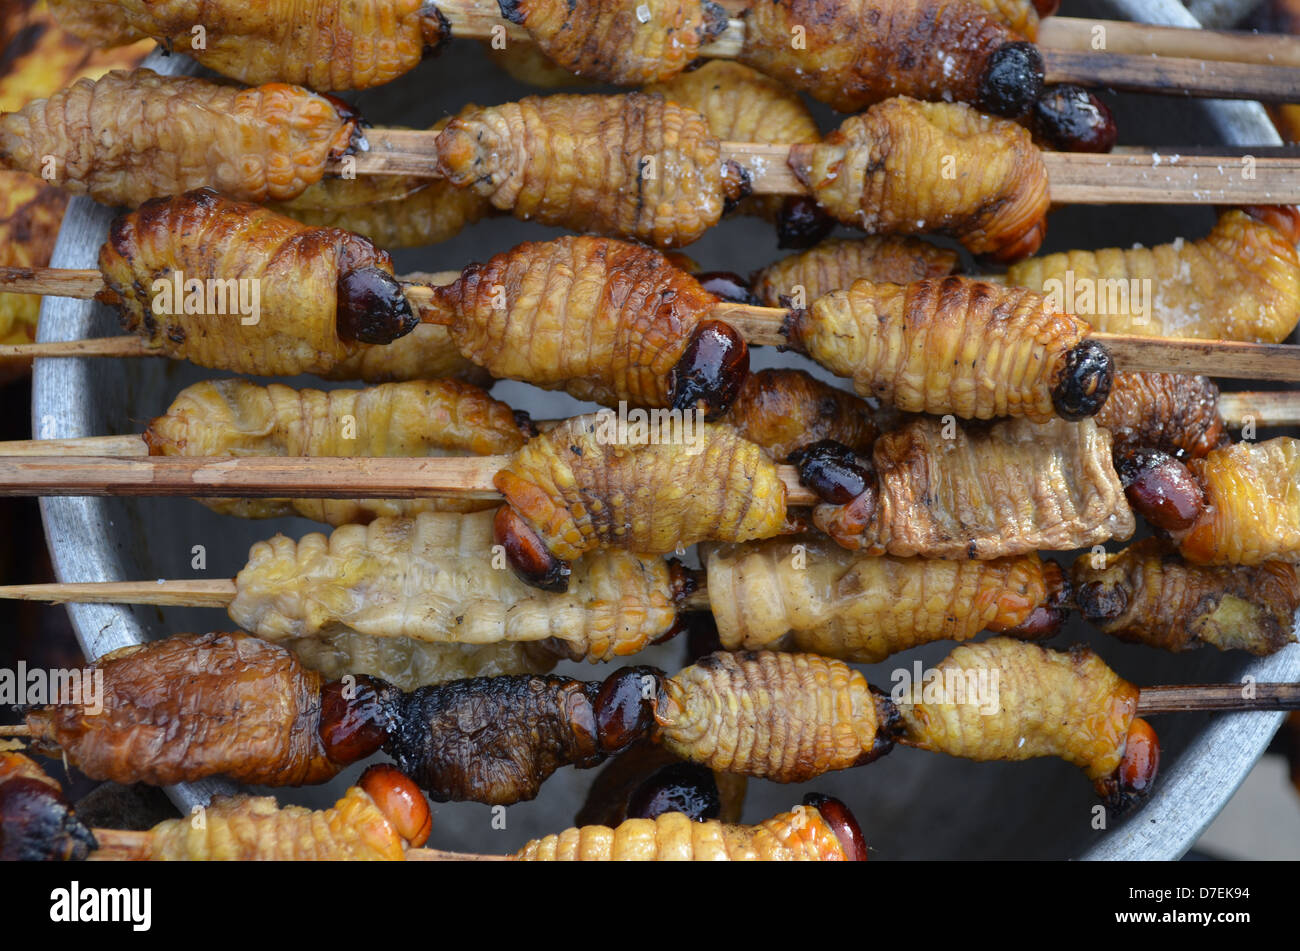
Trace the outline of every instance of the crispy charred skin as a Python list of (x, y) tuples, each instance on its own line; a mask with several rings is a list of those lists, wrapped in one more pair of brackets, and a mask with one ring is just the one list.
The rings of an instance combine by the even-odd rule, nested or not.
[(105, 204), (136, 206), (149, 199), (209, 186), (235, 199), (257, 202), (291, 199), (322, 179), (328, 159), (352, 150), (361, 123), (356, 113), (341, 110), (334, 100), (303, 89), (277, 83), (249, 89), (216, 84), (192, 77), (162, 77), (149, 70), (113, 71), (95, 81), (83, 79), (67, 89), (0, 117), (0, 162), (40, 176), (50, 155), (55, 158), (55, 184), (75, 193), (86, 194)]
[(1030, 120), (1030, 127), (1036, 139), (1048, 147), (1060, 151), (1100, 153), (1110, 152), (1117, 142), (1118, 131), (1112, 111), (1091, 91), (1072, 84), (1063, 84), (1048, 88), (1034, 104)]
[(613, 0), (498, 0), (502, 15), (525, 30), (546, 55), (566, 69), (593, 80), (623, 85), (641, 85), (677, 75), (697, 57), (698, 48), (726, 28), (727, 11), (709, 0), (650, 0), (639, 5)]
[(1259, 443), (1239, 443), (1212, 451), (1206, 457), (1189, 462), (1189, 469), (1204, 491), (1205, 503), (1190, 528), (1173, 533), (1182, 555), (1194, 563), (1255, 565), (1268, 561), (1300, 562), (1300, 440), (1286, 436)]
[(1022, 420), (1004, 421), (974, 432), (944, 425), (938, 420), (922, 418), (877, 439), (863, 490), (845, 502), (839, 501), (864, 480), (859, 476), (825, 487), (801, 461), (801, 480), (828, 500), (813, 512), (816, 525), (844, 547), (875, 554), (985, 560), (1043, 550), (1067, 550), (1131, 536), (1136, 524), (1111, 460), (1110, 435), (1088, 420), (1074, 424), (1060, 421), (1039, 425)]
[(1203, 491), (1186, 466), (1168, 454), (1157, 450), (1138, 449), (1118, 459), (1116, 467), (1130, 505), (1151, 524), (1167, 531), (1185, 530), (1191, 526), (1202, 512), (1206, 503)]
[(319, 731), (322, 724), (321, 677), (302, 668), (290, 653), (250, 635), (217, 633), (174, 637), (108, 653), (93, 666), (103, 674), (103, 712), (91, 716), (78, 704), (50, 705), (27, 713), (35, 751), (65, 758), (92, 779), (164, 785), (218, 775), (251, 784), (288, 785), (319, 783), (333, 777), (345, 763), (332, 760)]
[(739, 168), (722, 162), (720, 144), (701, 115), (658, 96), (633, 93), (624, 95), (551, 95), (471, 111), (452, 120), (436, 141), (440, 168), (453, 185), (472, 188), (495, 206), (525, 220), (642, 240), (660, 248), (689, 244), (720, 219), (725, 204), (746, 196), (749, 186)]
[(794, 172), (831, 216), (873, 234), (944, 233), (956, 238), (970, 251), (1009, 260), (1035, 252), (1043, 236), (1049, 201), (1047, 171), (1029, 133), (1013, 122), (984, 115), (960, 103), (924, 103), (896, 97), (848, 119), (820, 144), (792, 146), (789, 161)]
[(592, 767), (604, 759), (598, 741), (594, 704), (600, 685), (552, 676), (522, 676), (472, 679), (424, 688), (402, 696), (397, 705), (397, 723), (383, 749), (396, 760), (399, 770), (413, 778), (435, 802), (470, 801), (506, 805), (535, 798), (543, 781), (561, 766)]
[[(975, 103), (1004, 115), (1018, 116), (1030, 106), (1042, 85), (1042, 63), (1032, 46), (977, 3), (960, 0), (920, 0), (904, 3), (881, 0), (850, 0), (829, 5), (809, 0), (779, 0), (747, 7), (745, 41), (740, 60), (845, 112), (854, 112), (893, 96)], [(797, 26), (806, 32), (806, 48), (796, 49), (790, 40)], [(817, 68), (809, 69), (809, 53), (815, 55)]]
[[(85, 4), (72, 0), (52, 0), (61, 24), (96, 45), (114, 44), (147, 36), (158, 40), (167, 48), (187, 53), (206, 66), (226, 76), (252, 83), (280, 80), (324, 91), (359, 89), (385, 84), (415, 67), (429, 49), (436, 48), (450, 32), (440, 13), (421, 0), (313, 0), (305, 5), (281, 1), (250, 6), (237, 0), (127, 0), (106, 4)], [(191, 42), (196, 24), (205, 27), (204, 44), (196, 49)]]
[[(100, 298), (118, 308), (124, 329), (137, 334), (169, 356), (187, 359), (199, 365), (261, 375), (293, 375), (306, 372), (325, 373), (357, 353), (356, 330), (363, 327), (367, 341), (396, 339), (415, 328), (417, 321), (395, 281), (389, 256), (359, 236), (331, 229), (313, 229), (253, 205), (227, 200), (207, 188), (174, 198), (153, 200), (114, 220), (98, 261), (106, 286)], [(203, 313), (187, 313), (185, 296), (175, 300), (173, 274), (184, 274), (184, 281), (220, 281), (224, 299), (202, 302)], [(256, 313), (241, 313), (238, 287), (259, 305)], [(153, 284), (160, 274), (172, 293), (162, 294)], [(364, 296), (356, 297), (354, 280), (366, 280)]]
[(1198, 458), (1227, 442), (1228, 436), (1224, 422), (1218, 411), (1219, 388), (1207, 377), (1145, 372), (1115, 374), (1109, 397), (1094, 419), (1096, 423), (1110, 431), (1117, 458), (1143, 448), (1159, 450), (1180, 458)]
[(941, 639), (963, 641), (986, 629), (1031, 639), (1055, 633), (1064, 617), (1068, 586), (1055, 562), (1041, 560), (1036, 553), (990, 561), (956, 561), (864, 555), (850, 552), (817, 535), (803, 535), (736, 545), (707, 546), (704, 551), (710, 600), (723, 648), (730, 650), (766, 649), (809, 652), (854, 663), (876, 663), (899, 651)]
[(775, 459), (784, 460), (797, 450), (820, 440), (832, 439), (858, 452), (868, 452), (880, 430), (878, 417), (884, 416), (859, 397), (822, 382), (804, 371), (791, 369), (767, 369), (749, 374), (723, 420), (735, 428), (743, 437), (764, 447)]
[[(774, 79), (734, 61), (711, 60), (699, 68), (682, 73), (670, 81), (646, 87), (643, 92), (659, 94), (702, 115), (715, 136), (722, 141), (774, 143), (813, 143), (821, 140), (821, 134), (816, 121), (798, 93)], [(783, 246), (805, 246), (824, 234), (835, 224), (815, 203), (797, 196), (755, 196), (746, 199), (735, 209), (737, 213), (756, 215), (778, 223), (781, 241), (797, 243)]]
[(406, 846), (419, 847), (426, 841), (432, 824), (429, 808), (418, 788), (390, 765), (378, 764), (369, 768), (330, 809), (313, 811), (299, 806), (278, 806), (272, 797), (218, 797), (204, 810), (204, 824), (196, 825), (189, 817), (162, 822), (151, 830), (150, 859), (157, 861), (281, 861), (404, 860)]
[[(455, 282), (435, 289), (433, 306), (462, 353), (498, 378), (519, 379), (550, 389), (562, 389), (576, 397), (615, 406), (621, 401), (643, 407), (669, 407), (672, 372), (683, 361), (695, 333), (718, 301), (693, 278), (651, 248), (605, 238), (568, 236), (544, 242), (529, 242), (465, 270)], [(729, 378), (718, 384), (739, 385)]]
[(35, 762), (20, 753), (0, 752), (0, 861), (80, 861), (98, 846), (93, 834), (74, 813), (57, 782), (46, 775)]
[[(1300, 321), (1300, 259), (1293, 239), (1273, 225), (1234, 208), (1222, 214), (1214, 229), (1205, 238), (1155, 246), (1058, 253), (1020, 262), (1007, 270), (1008, 283), (1038, 289), (1075, 287), (1077, 296), (1091, 293), (1094, 303), (1083, 316), (1097, 329), (1113, 333), (1282, 343)], [(1135, 303), (1131, 293), (1112, 289), (1140, 287), (1149, 279), (1151, 292)]]
[[(425, 513), (413, 519), (380, 518), (367, 526), (345, 525), (329, 535), (310, 534), (296, 542), (282, 534), (253, 546), (246, 566), (236, 579), (237, 594), (229, 609), (232, 619), (249, 632), (298, 648), (300, 641), (336, 635), (341, 629), (392, 641), (403, 640), (444, 654), (443, 664), (421, 663), (441, 680), (501, 673), (539, 672), (528, 663), (554, 652), (595, 662), (634, 653), (676, 629), (675, 586), (672, 566), (662, 558), (643, 558), (624, 551), (595, 552), (576, 563), (567, 595), (542, 594), (492, 566), (492, 512), (469, 514)], [(423, 685), (383, 668), (370, 670), (359, 661), (351, 666), (352, 673), (374, 673), (407, 688)]]
[[(510, 407), (473, 385), (447, 380), (383, 384), (366, 389), (298, 390), (278, 384), (262, 386), (235, 378), (193, 384), (178, 395), (164, 416), (154, 419), (143, 436), (153, 456), (382, 456), (487, 455), (512, 451), (523, 445), (526, 439)], [(204, 504), (218, 511), (250, 519), (297, 515), (336, 525), (368, 522), (379, 516), (410, 515), (434, 511), (473, 511), (491, 507), (493, 502), (435, 500), (209, 499)]]
[(1145, 539), (1118, 553), (1103, 555), (1084, 554), (1075, 559), (1072, 572), (1080, 614), (1105, 632), (1129, 641), (1180, 653), (1207, 645), (1223, 650), (1244, 650), (1260, 656), (1274, 653), (1295, 640), (1294, 619), (1300, 604), (1300, 580), (1293, 565), (1274, 561), (1255, 566), (1203, 566), (1186, 563), (1171, 544), (1155, 539)]
[(949, 276), (960, 265), (957, 253), (915, 238), (886, 236), (870, 236), (856, 239), (828, 239), (804, 252), (786, 257), (757, 272), (751, 280), (752, 291), (758, 303), (769, 307), (803, 306), (830, 292), (847, 289), (860, 280), (898, 284)]
[[(658, 429), (659, 444), (620, 444), (611, 413), (576, 417), (527, 442), (493, 478), (508, 504), (554, 558), (568, 561), (596, 548), (615, 547), (646, 554), (663, 553), (706, 539), (741, 541), (786, 531), (785, 489), (773, 460), (758, 446), (742, 438), (730, 427), (697, 422), (691, 443), (685, 441), (685, 427)], [(510, 550), (510, 534), (498, 531), (497, 540)]]
[(1108, 395), (1114, 367), (1106, 350), (1087, 339), (1091, 329), (1082, 321), (1047, 306), (1042, 294), (952, 276), (902, 285), (858, 281), (846, 290), (832, 292), (814, 300), (808, 309), (792, 311), (785, 328), (790, 343), (836, 374), (850, 378), (859, 395), (878, 397), (901, 410), (981, 419), (1018, 415), (1040, 422), (1056, 416), (1074, 420), (1097, 413)]
[(866, 858), (859, 831), (856, 838), (852, 837), (857, 825), (846, 808), (835, 799), (783, 813), (755, 826), (728, 825), (714, 820), (695, 822), (681, 812), (667, 812), (654, 819), (630, 819), (614, 828), (601, 825), (580, 827), (527, 843), (514, 857), (522, 861), (655, 861), (756, 860), (779, 861), (811, 860), (830, 861), (858, 861)]
[[(1118, 676), (1092, 651), (1079, 646), (1065, 653), (1000, 636), (977, 644), (960, 645), (933, 669), (938, 677), (929, 688), (915, 683), (898, 703), (902, 724), (900, 743), (974, 760), (1023, 760), (1043, 756), (1057, 756), (1082, 768), (1102, 793), (1126, 760), (1126, 742), (1136, 721), (1138, 689)], [(1148, 771), (1125, 768), (1127, 775), (1118, 785), (1130, 796), (1145, 791), (1154, 775), (1153, 765)], [(978, 697), (947, 695), (947, 683), (961, 677), (964, 691), (974, 687)], [(929, 696), (945, 685), (940, 700)]]
[(721, 771), (762, 777), (779, 782), (801, 782), (830, 771), (870, 762), (892, 749), (892, 740), (880, 724), (887, 718), (862, 675), (845, 664), (810, 654), (763, 652), (719, 653), (708, 656), (665, 681), (655, 706), (656, 736), (666, 749), (682, 758)]

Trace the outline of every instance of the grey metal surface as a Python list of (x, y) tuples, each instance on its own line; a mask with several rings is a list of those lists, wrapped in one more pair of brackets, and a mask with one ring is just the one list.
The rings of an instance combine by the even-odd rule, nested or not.
[[(878, 856), (885, 858), (1176, 858), (1184, 852), (1232, 794), (1263, 750), (1281, 719), (1277, 714), (1164, 717), (1156, 722), (1163, 748), (1162, 776), (1152, 799), (1126, 821), (1109, 829), (1095, 830), (1091, 786), (1074, 767), (1048, 759), (1021, 764), (978, 764), (902, 749), (872, 766), (826, 777), (808, 786), (842, 797), (855, 809)], [(302, 520), (247, 522), (218, 516), (187, 500), (47, 499), (43, 504), (47, 535), (59, 580), (80, 581), (231, 576), (240, 568), (252, 543), (279, 530), (296, 537), (322, 527)], [(41, 360), (34, 371), (34, 432), (49, 438), (138, 432), (185, 384), (217, 374), (165, 360)], [(460, 43), (394, 85), (356, 97), (374, 123), (423, 124), (461, 106), (465, 100), (501, 102), (528, 92), (491, 67), (473, 43)], [(1128, 97), (1115, 101), (1124, 143), (1173, 147), (1198, 143), (1271, 144), (1277, 140), (1258, 105)], [(531, 837), (569, 825), (592, 774), (567, 769), (548, 782), (538, 800), (509, 808), (505, 830), (494, 827), (487, 807), (466, 804), (437, 806), (432, 844), (444, 848), (507, 852)], [(1210, 652), (1178, 657), (1105, 639), (1076, 621), (1059, 643), (1088, 641), (1121, 673), (1136, 683), (1300, 679), (1300, 647), (1261, 661)], [(1207, 209), (1073, 208), (1054, 213), (1047, 250), (1163, 241), (1205, 233), (1214, 218)], [(91, 658), (117, 647), (186, 631), (228, 629), (232, 622), (219, 610), (73, 605), (68, 607), (83, 648)], [(553, 230), (502, 219), (480, 223), (445, 245), (395, 254), (399, 270), (453, 268)], [(703, 266), (748, 272), (780, 255), (767, 225), (742, 219), (727, 221), (688, 250)], [(61, 267), (92, 267), (113, 212), (78, 197), (70, 205), (52, 263)], [(97, 304), (51, 298), (43, 306), (39, 340), (73, 339), (117, 333), (114, 314)], [(1190, 17), (1176, 0), (1117, 0), (1110, 4), (1065, 3), (1069, 15), (1106, 15), (1186, 26)], [(493, 394), (540, 417), (572, 413), (582, 405), (563, 396), (505, 382)], [(787, 807), (805, 790), (752, 781), (744, 816), (751, 821)], [(891, 672), (918, 659), (932, 664), (949, 646), (935, 645), (864, 670), (874, 683), (889, 684)], [(326, 788), (275, 791), (280, 800), (316, 805), (330, 801), (359, 767)], [(182, 809), (206, 800), (221, 782), (175, 786), (169, 793)], [(670, 643), (637, 659), (676, 669), (682, 649)], [(156, 56), (147, 65), (164, 72), (192, 71), (188, 59)], [(755, 361), (761, 367), (795, 358), (760, 350)], [(603, 676), (602, 667), (564, 665), (581, 677)], [(190, 567), (195, 545), (205, 548), (207, 571)], [(835, 120), (822, 109), (823, 128)]]

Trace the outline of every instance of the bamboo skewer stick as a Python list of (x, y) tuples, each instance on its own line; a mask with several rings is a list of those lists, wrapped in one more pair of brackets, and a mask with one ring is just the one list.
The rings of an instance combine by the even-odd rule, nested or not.
[[(1096, 332), (1090, 337), (1108, 348), (1119, 370), (1200, 374), (1247, 379), (1300, 381), (1300, 346), (1111, 334)], [(97, 270), (0, 267), (0, 288), (12, 292), (93, 298), (104, 286)], [(787, 346), (789, 342), (782, 329), (788, 310), (754, 305), (721, 302), (714, 306), (712, 316), (730, 323), (753, 345)], [(17, 345), (0, 351), (0, 355), (21, 356), (80, 356), (101, 355), (81, 340), (77, 346), (62, 343)], [(437, 313), (432, 306), (432, 285), (408, 282), (402, 284), (408, 301), (426, 323), (443, 323), (451, 318)], [(151, 351), (146, 347), (121, 345), (122, 351), (112, 355), (146, 355)], [(426, 276), (440, 280), (453, 274), (440, 272)], [(106, 343), (98, 345), (112, 350)]]
[(90, 604), (129, 604), (159, 606), (226, 608), (237, 595), (236, 583), (230, 579), (193, 579), (157, 581), (24, 584), (0, 586), (0, 599), (43, 602), (53, 604), (75, 603)]
[[(1255, 157), (1246, 165), (1242, 154), (1180, 155), (1175, 163), (1167, 160), (1162, 153), (1142, 150), (1113, 154), (1041, 152), (1048, 171), (1051, 201), (1058, 204), (1289, 204), (1300, 203), (1300, 156), (1272, 153)], [(335, 160), (328, 168), (340, 172), (345, 162), (358, 174), (391, 175), (438, 178), (435, 131), (373, 128), (366, 131), (369, 150)], [(808, 146), (797, 146), (723, 141), (722, 158), (735, 160), (749, 171), (754, 194), (807, 194), (807, 189), (795, 175), (791, 163), (802, 164)], [(1290, 91), (1291, 98), (1300, 86), (1300, 69)]]
[[(503, 456), (398, 458), (394, 457), (160, 457), (138, 458), (63, 456), (48, 458), (0, 458), (0, 495), (251, 497), (348, 498), (413, 498), (444, 497), (487, 500), (500, 498), (491, 480), (508, 458)], [(792, 505), (811, 505), (817, 501), (814, 494), (800, 486), (793, 466), (782, 469)]]
[[(1300, 86), (1300, 39), (1282, 34), (1251, 34), (1056, 17), (1049, 17), (1041, 22), (1036, 46), (1043, 52), (1046, 83), (1072, 82), (1113, 87), (1133, 91), (1287, 102)], [(506, 43), (532, 43), (527, 31), (474, 0), (438, 0), (436, 7), (449, 22), (454, 37), (489, 40), (504, 37)], [(742, 55), (746, 34), (745, 20), (733, 16), (722, 33), (698, 50), (702, 57), (734, 60)]]
[(1300, 683), (1259, 683), (1249, 686), (1253, 696), (1245, 697), (1246, 684), (1224, 684), (1211, 684), (1145, 687), (1140, 689), (1137, 713), (1143, 715), (1203, 711), (1254, 711), (1259, 712), (1300, 710)]
[(1220, 415), (1228, 425), (1236, 428), (1250, 421), (1258, 427), (1281, 426), (1300, 426), (1300, 391), (1288, 391), (1228, 392), (1219, 394), (1218, 408)]
[(1277, 34), (1261, 34), (1238, 31), (1212, 30), (1055, 16), (1040, 21), (1037, 41), (1041, 49), (1077, 52), (1097, 51), (1098, 43), (1106, 53), (1181, 58), (1220, 62), (1231, 62), (1292, 67), (1300, 67), (1300, 44), (1295, 37)]

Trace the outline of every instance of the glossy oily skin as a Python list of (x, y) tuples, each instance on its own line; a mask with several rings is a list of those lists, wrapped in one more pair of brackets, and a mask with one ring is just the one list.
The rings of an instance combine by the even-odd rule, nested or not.
[[(540, 223), (640, 240), (663, 249), (692, 243), (720, 219), (726, 205), (746, 197), (749, 185), (737, 165), (723, 162), (720, 143), (702, 115), (659, 96), (631, 93), (611, 96), (566, 94), (526, 98), (516, 102), (471, 111), (454, 118), (437, 138), (439, 168), (454, 185), (472, 188), (497, 208)], [(655, 177), (645, 175), (647, 156), (655, 162)]]
[[(673, 382), (685, 374), (693, 393), (722, 409), (747, 369), (746, 347), (733, 331), (709, 318), (718, 298), (662, 254), (643, 245), (592, 236), (567, 236), (544, 242), (528, 242), (465, 269), (455, 282), (434, 289), (430, 312), (446, 325), (460, 352), (499, 379), (516, 379), (610, 406), (666, 407), (674, 404)], [(718, 348), (729, 343), (735, 348), (723, 354)]]
[[(339, 301), (340, 286), (347, 290), (359, 279), (385, 302), (381, 330), (394, 335), (411, 326), (401, 312), (407, 303), (394, 299), (400, 288), (392, 278), (391, 258), (362, 237), (335, 229), (309, 227), (255, 205), (229, 200), (206, 188), (167, 199), (152, 200), (114, 220), (98, 260), (106, 288), (98, 298), (118, 308), (124, 330), (139, 335), (164, 354), (203, 366), (265, 376), (313, 373), (326, 375), (359, 352), (357, 341), (340, 333), (340, 315), (348, 315), (356, 301)], [(201, 312), (194, 312), (173, 294), (164, 296), (153, 288), (156, 274), (184, 273), (186, 280), (220, 281), (222, 288), (236, 288), (237, 303), (213, 300), (211, 313), (206, 298)], [(356, 332), (345, 318), (346, 333)]]
[(900, 285), (862, 280), (813, 300), (806, 310), (793, 310), (785, 325), (791, 344), (836, 374), (850, 379), (859, 395), (876, 397), (905, 412), (923, 412), (972, 419), (1019, 415), (1041, 423), (1055, 416), (1074, 420), (1098, 412), (1109, 394), (1112, 365), (1108, 352), (1087, 338), (1091, 330), (1085, 322), (1052, 308), (1044, 296), (1035, 292), (952, 276)]
[(70, 87), (0, 117), (0, 162), (40, 176), (45, 155), (59, 157), (57, 185), (111, 206), (137, 206), (150, 199), (171, 196), (202, 187), (212, 187), (232, 199), (257, 202), (290, 200), (323, 179), (328, 161), (353, 151), (360, 134), (361, 117), (337, 100), (303, 89), (277, 83), (249, 89), (191, 77), (160, 76), (149, 70), (112, 71), (97, 80), (82, 79)]

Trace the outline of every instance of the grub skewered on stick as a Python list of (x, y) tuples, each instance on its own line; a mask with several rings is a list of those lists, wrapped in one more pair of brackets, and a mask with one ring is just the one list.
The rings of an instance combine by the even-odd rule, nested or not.
[(613, 828), (591, 825), (531, 841), (512, 855), (487, 855), (423, 848), (433, 827), (429, 805), (414, 783), (389, 764), (371, 765), (331, 808), (314, 810), (278, 805), (271, 797), (219, 796), (206, 805), (201, 827), (189, 817), (164, 821), (145, 831), (88, 828), (64, 797), (60, 785), (20, 752), (0, 752), (0, 860), (89, 861), (341, 861), (346, 860), (415, 861), (804, 860), (866, 860), (868, 851), (856, 818), (839, 800), (816, 794), (805, 795), (802, 805), (751, 827), (718, 822), (671, 808), (672, 802), (652, 803), (636, 817)]
[[(292, 287), (293, 272), (317, 266), (310, 256), (298, 256), (299, 237), (341, 239), (201, 190), (121, 217), (101, 255), (101, 273), (16, 270), (0, 272), (6, 289), (99, 295), (118, 304), (129, 327), (147, 335), (154, 346), (203, 364), (256, 372), (333, 372), (355, 361), (366, 340), (393, 340), (423, 323), (445, 327), (456, 357), (500, 377), (519, 379), (605, 403), (724, 410), (744, 376), (745, 341), (797, 347), (837, 373), (852, 377), (860, 394), (887, 399), (902, 409), (980, 418), (1002, 415), (1077, 418), (1100, 410), (1110, 389), (1113, 355), (1125, 369), (1300, 379), (1300, 349), (1272, 345), (1099, 334), (1078, 318), (1054, 312), (1047, 295), (952, 277), (895, 285), (861, 282), (815, 299), (805, 311), (723, 302), (659, 253), (612, 239), (584, 237), (525, 244), (468, 269), (447, 286), (404, 283), (391, 276), (386, 257), (358, 238), (378, 264), (363, 267), (327, 266), (325, 285), (307, 309), (278, 287)], [(225, 281), (232, 273), (271, 284), (255, 327), (229, 316), (157, 312), (157, 290), (144, 279), (163, 267)], [(237, 266), (210, 261), (202, 251), (209, 233), (242, 241)], [(1012, 362), (1032, 369), (1013, 378), (996, 375), (988, 357), (1009, 347), (1026, 354)], [(557, 347), (556, 340), (587, 340), (584, 348)], [(1005, 306), (1016, 313), (1012, 323), (996, 317)]]
[[(24, 725), (0, 728), (0, 736), (26, 737), (38, 753), (60, 755), (92, 778), (163, 784), (218, 775), (265, 785), (319, 784), (382, 749), (433, 799), (508, 804), (534, 798), (547, 777), (566, 764), (588, 769), (649, 735), (680, 758), (718, 770), (792, 783), (874, 761), (899, 743), (981, 761), (1058, 756), (1084, 769), (1100, 795), (1123, 807), (1149, 793), (1158, 768), (1156, 734), (1139, 714), (1189, 709), (1270, 710), (1300, 705), (1300, 685), (1214, 685), (1186, 690), (1159, 688), (1144, 710), (1141, 690), (1119, 676), (1089, 649), (1055, 651), (1005, 637), (956, 647), (927, 680), (884, 694), (846, 664), (810, 654), (752, 652), (711, 654), (672, 677), (654, 667), (626, 667), (594, 683), (553, 676), (478, 678), (404, 692), (371, 677), (332, 683), (301, 667), (288, 652), (244, 633), (179, 636), (115, 652), (100, 659), (108, 717), (86, 717), (76, 702), (31, 709)], [(987, 679), (968, 697), (939, 686), (982, 671)], [(160, 751), (153, 737), (163, 730), (173, 741)]]
[[(337, 497), (493, 499), (499, 491), (509, 504), (497, 509), (495, 535), (521, 579), (548, 590), (565, 590), (571, 561), (588, 551), (615, 546), (647, 555), (665, 553), (703, 540), (742, 541), (792, 533), (802, 527), (786, 506), (812, 505), (815, 524), (846, 548), (878, 554), (988, 560), (1041, 550), (1067, 550), (1130, 537), (1135, 527), (1134, 509), (1172, 534), (1185, 556), (1200, 564), (1244, 564), (1300, 560), (1300, 512), (1288, 487), (1300, 477), (1300, 444), (1289, 438), (1217, 448), (1186, 466), (1164, 453), (1142, 452), (1113, 463), (1110, 434), (1093, 423), (1006, 421), (970, 432), (923, 416), (875, 440), (869, 458), (828, 440), (799, 451), (797, 467), (779, 466), (758, 446), (723, 424), (691, 423), (667, 419), (634, 441), (620, 437), (616, 413), (579, 416), (528, 440), (511, 456), (424, 458), (0, 457), (0, 494), (237, 497)], [(1238, 499), (1224, 499), (1225, 487), (1246, 478), (1253, 489)], [(1006, 506), (1007, 497), (1037, 500), (1031, 505)]]
[[(95, 84), (80, 85), (0, 118), (0, 161), (38, 175), (53, 163), (53, 183), (112, 205), (132, 205), (202, 187), (216, 187), (237, 200), (288, 202), (331, 173), (444, 179), (521, 218), (578, 230), (635, 238), (664, 248), (689, 244), (718, 222), (725, 211), (750, 194), (808, 195), (834, 220), (878, 234), (947, 233), (973, 252), (1011, 261), (1034, 252), (1042, 242), (1049, 204), (1122, 202), (1263, 205), (1300, 202), (1299, 159), (1293, 155), (1088, 155), (1039, 151), (1026, 128), (961, 105), (891, 98), (847, 119), (821, 143), (721, 143), (704, 115), (656, 94), (556, 95), (463, 110), (440, 130), (362, 129), (358, 114), (314, 93), (276, 85), (234, 92), (198, 79), (112, 72)], [(192, 122), (193, 141), (178, 155), (169, 129)], [(133, 116), (166, 115), (162, 124)]]
[[(732, 11), (706, 0), (506, 0), (498, 5), (456, 0), (425, 4), (410, 0), (324, 4), (312, 13), (319, 28), (312, 31), (293, 21), (302, 11), (271, 4), (257, 17), (235, 2), (175, 3), (165, 9), (135, 0), (101, 3), (61, 0), (55, 5), (62, 23), (92, 43), (114, 45), (148, 35), (235, 79), (303, 83), (322, 90), (366, 88), (392, 81), (451, 38), (488, 40), (497, 45), (535, 44), (556, 66), (594, 81), (638, 85), (673, 77), (700, 57), (732, 59), (755, 66), (845, 111), (859, 109), (882, 96), (900, 93), (938, 99), (960, 99), (1006, 115), (1019, 115), (1031, 107), (1044, 83), (1081, 82), (1158, 93), (1275, 98), (1296, 87), (1297, 43), (1283, 35), (1257, 36), (1088, 20), (1043, 19), (1055, 3), (919, 2), (912, 0), (839, 0), (814, 6), (804, 0), (780, 0), (760, 8)], [(191, 47), (192, 25), (205, 26), (205, 44)], [(806, 43), (790, 42), (795, 26), (807, 30)]]

